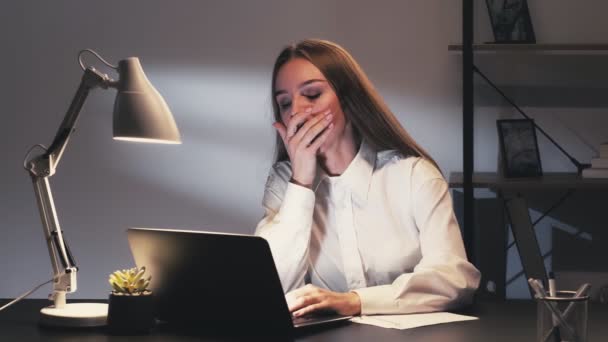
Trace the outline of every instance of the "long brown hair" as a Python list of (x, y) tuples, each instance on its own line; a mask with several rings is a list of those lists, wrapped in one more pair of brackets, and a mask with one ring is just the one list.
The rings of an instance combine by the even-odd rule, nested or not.
[[(282, 66), (292, 59), (297, 58), (302, 58), (310, 62), (321, 71), (337, 95), (342, 109), (357, 134), (364, 139), (378, 151), (387, 150), (396, 150), (405, 156), (423, 157), (439, 168), (433, 158), (420, 146), (416, 142), (402, 126), (375, 89), (360, 66), (348, 52), (337, 44), (325, 40), (307, 39), (296, 44), (285, 47), (276, 59), (273, 70), (271, 95), (275, 121), (281, 121), (280, 109), (275, 97), (277, 73)], [(275, 162), (288, 160), (288, 154), (278, 132), (276, 137)]]

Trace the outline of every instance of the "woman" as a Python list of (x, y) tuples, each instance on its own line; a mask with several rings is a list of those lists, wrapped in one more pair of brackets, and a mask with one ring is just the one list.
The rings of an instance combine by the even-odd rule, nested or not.
[(324, 40), (304, 40), (296, 45), (285, 48), (276, 59), (272, 76), (273, 105), (277, 135), (277, 157), (269, 175), (263, 200), (265, 215), (257, 227), (256, 234), (265, 238), (269, 242), (290, 310), (294, 316), (328, 310), (347, 315), (370, 314), (389, 314), (440, 311), (469, 302), (479, 283), (480, 273), (467, 260), (447, 185), (434, 161), (405, 131), (383, 101), (353, 58), (340, 46)]

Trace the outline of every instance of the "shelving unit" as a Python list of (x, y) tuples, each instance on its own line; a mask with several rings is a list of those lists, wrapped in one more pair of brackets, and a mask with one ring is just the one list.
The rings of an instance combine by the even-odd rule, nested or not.
[[(473, 44), (473, 0), (463, 0), (462, 15), (462, 44), (452, 44), (447, 47), (449, 52), (462, 55), (462, 80), (463, 160), (463, 172), (452, 174), (450, 178), (450, 187), (461, 187), (463, 191), (462, 199), (463, 203), (462, 221), (463, 237), (469, 259), (475, 262), (478, 251), (475, 250), (475, 215), (474, 188), (495, 188), (500, 193), (504, 190), (546, 189), (559, 188), (568, 190), (567, 195), (555, 204), (556, 206), (573, 191), (579, 189), (608, 188), (608, 180), (593, 180), (583, 179), (575, 173), (547, 174), (544, 178), (516, 180), (505, 179), (494, 173), (475, 173), (474, 168), (474, 77), (477, 73), (494, 87), (495, 91), (504, 96), (509, 103), (519, 110), (516, 104), (508, 99), (505, 94), (477, 69), (474, 62), (474, 54), (501, 54), (560, 55), (585, 55), (608, 54), (608, 44), (588, 43), (512, 44)], [(582, 165), (572, 157), (548, 136), (547, 136), (580, 169)], [(521, 115), (527, 115), (520, 110)], [(542, 130), (538, 125), (537, 129)]]
[(463, 0), (462, 15), (462, 44), (452, 44), (447, 46), (449, 52), (462, 54), (462, 64), (463, 98), (462, 102), (463, 138), (463, 162), (462, 183), (464, 204), (463, 209), (463, 236), (468, 255), (471, 260), (475, 260), (475, 252), (473, 244), (474, 210), (473, 185), (474, 163), (474, 82), (474, 76), (477, 71), (474, 61), (474, 54), (520, 53), (537, 54), (577, 54), (581, 55), (602, 54), (608, 54), (608, 44), (594, 43), (561, 43), (529, 44), (475, 44), (473, 34), (474, 19), (473, 14), (473, 0)]

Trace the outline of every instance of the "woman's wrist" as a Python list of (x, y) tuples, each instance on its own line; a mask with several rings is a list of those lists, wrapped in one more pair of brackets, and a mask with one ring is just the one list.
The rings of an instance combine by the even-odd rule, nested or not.
[(349, 315), (360, 315), (361, 313), (361, 302), (358, 293), (352, 291), (347, 293), (346, 293), (348, 297), (349, 309)]
[(297, 180), (293, 177), (290, 180), (291, 183), (304, 187), (309, 188), (307, 189), (312, 189), (312, 183), (311, 181), (309, 185), (308, 182), (301, 182)]

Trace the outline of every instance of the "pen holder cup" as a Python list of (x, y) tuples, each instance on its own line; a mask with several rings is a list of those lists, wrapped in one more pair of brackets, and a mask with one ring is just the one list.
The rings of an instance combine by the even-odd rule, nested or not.
[(587, 342), (588, 303), (589, 297), (587, 296), (575, 297), (575, 291), (558, 291), (554, 297), (549, 296), (542, 298), (536, 297), (537, 305), (537, 341), (542, 342)]

